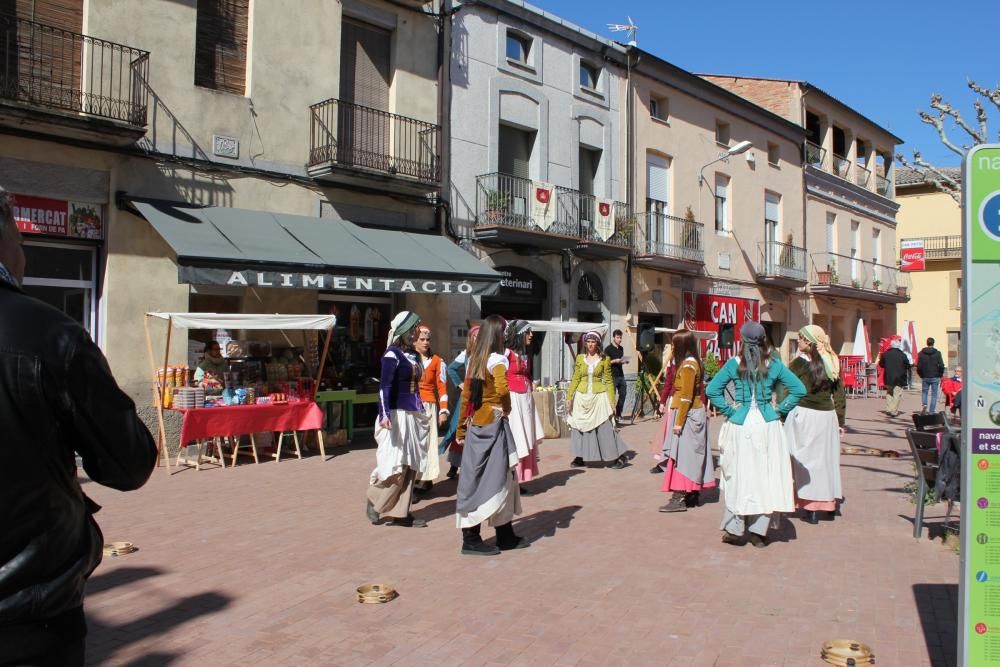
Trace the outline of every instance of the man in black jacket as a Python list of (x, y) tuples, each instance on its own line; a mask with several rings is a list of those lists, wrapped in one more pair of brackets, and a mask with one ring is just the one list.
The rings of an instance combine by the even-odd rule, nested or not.
[(907, 383), (907, 371), (910, 365), (905, 354), (901, 348), (901, 342), (899, 338), (891, 340), (891, 346), (881, 356), (879, 364), (884, 370), (884, 382), (887, 390), (886, 401), (886, 411), (889, 415), (894, 417), (898, 415), (899, 403), (903, 388)]
[(934, 346), (935, 338), (927, 338), (927, 346), (919, 352), (916, 367), (917, 373), (922, 381), (921, 395), (922, 403), (922, 414), (936, 413), (937, 394), (945, 368), (941, 354)]
[(157, 448), (149, 431), (138, 418), (133, 401), (119, 389), (100, 350), (82, 327), (61, 312), (24, 294), (19, 287), (26, 265), (21, 236), (14, 223), (10, 197), (0, 188), (0, 479), (0, 665), (83, 665), (86, 627), (82, 604), (86, 580), (102, 559), (103, 536), (91, 515), (100, 508), (83, 493), (77, 478), (75, 452), (79, 454), (90, 480), (120, 490), (133, 490), (145, 484), (157, 462)]

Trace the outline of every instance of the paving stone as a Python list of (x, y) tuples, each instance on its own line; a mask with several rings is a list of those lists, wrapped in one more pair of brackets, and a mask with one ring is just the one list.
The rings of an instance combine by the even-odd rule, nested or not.
[[(955, 664), (958, 556), (938, 541), (912, 539), (913, 506), (901, 488), (913, 475), (904, 432), (908, 420), (886, 418), (877, 399), (849, 400), (846, 443), (898, 450), (900, 459), (842, 456), (842, 474), (846, 497), (842, 518), (812, 526), (794, 518), (780, 520), (773, 545), (763, 550), (721, 544), (718, 524), (722, 510), (716, 493), (709, 493), (703, 506), (681, 514), (659, 514), (661, 476), (650, 474), (649, 441), (659, 428), (652, 420), (625, 426), (621, 435), (637, 454), (627, 469), (570, 469), (568, 439), (543, 442), (542, 477), (531, 484), (540, 493), (523, 499), (524, 512), (514, 528), (532, 541), (532, 548), (485, 558), (462, 557), (453, 515), (455, 482), (441, 480), (413, 512), (430, 522), (424, 530), (371, 525), (364, 518), (364, 492), (374, 460), (373, 446), (356, 443), (325, 463), (317, 457), (168, 473), (160, 468), (145, 488), (127, 495), (86, 482), (85, 491), (104, 507), (97, 516), (107, 540), (130, 540), (139, 552), (103, 561), (91, 579), (86, 606), (89, 620), (88, 659), (91, 664), (249, 665), (254, 664), (392, 665), (783, 665), (820, 665), (819, 648), (826, 639), (849, 638), (868, 642), (883, 665)], [(368, 582), (388, 582), (397, 588), (400, 597), (386, 605), (358, 605), (354, 588)], [(940, 504), (927, 509), (927, 523), (937, 530), (946, 509)], [(919, 407), (919, 396), (908, 392), (904, 407)], [(712, 419), (713, 441), (723, 421)]]

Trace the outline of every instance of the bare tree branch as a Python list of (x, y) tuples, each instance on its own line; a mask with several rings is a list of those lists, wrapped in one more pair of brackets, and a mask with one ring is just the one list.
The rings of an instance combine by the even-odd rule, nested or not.
[[(986, 137), (977, 132), (969, 126), (960, 112), (954, 109), (950, 103), (944, 101), (940, 95), (936, 94), (931, 97), (931, 108), (939, 110), (941, 120), (946, 115), (951, 118), (956, 125), (963, 130), (974, 140), (975, 144), (985, 143)], [(967, 151), (970, 147), (963, 144), (963, 148)]]
[(914, 151), (914, 158), (912, 163), (901, 154), (896, 154), (896, 159), (905, 167), (913, 170), (920, 174), (924, 181), (930, 184), (940, 191), (949, 194), (957, 203), (961, 204), (962, 193), (961, 188), (961, 183), (936, 167), (923, 160), (919, 151)]
[(942, 113), (936, 116), (924, 111), (920, 111), (919, 116), (923, 122), (932, 126), (937, 130), (941, 141), (945, 146), (959, 155), (964, 157), (966, 151), (952, 143), (947, 134), (944, 123), (944, 114)]

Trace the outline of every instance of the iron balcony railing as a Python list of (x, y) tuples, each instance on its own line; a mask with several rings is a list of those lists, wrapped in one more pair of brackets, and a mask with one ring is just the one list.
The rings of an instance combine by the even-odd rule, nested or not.
[(149, 52), (131, 47), (7, 15), (0, 15), (0, 98), (37, 107), (77, 113), (119, 121), (140, 127), (147, 126)]
[[(632, 247), (634, 221), (625, 203), (603, 201), (593, 195), (582, 193), (576, 190), (557, 186), (553, 194), (555, 208), (553, 217), (547, 226), (545, 220), (533, 214), (531, 204), (534, 197), (532, 180), (502, 173), (495, 172), (477, 176), (476, 210), (477, 226), (498, 225), (575, 238), (587, 243), (603, 243), (628, 248)], [(610, 217), (613, 227), (604, 230), (600, 220)], [(599, 208), (603, 205), (609, 206), (605, 212)]]
[(876, 192), (884, 197), (891, 198), (893, 194), (893, 184), (890, 180), (880, 175), (876, 174)]
[(342, 166), (370, 170), (396, 176), (407, 177), (430, 183), (440, 182), (441, 129), (438, 125), (332, 98), (309, 107), (311, 116), (309, 166), (331, 162)]
[(640, 255), (653, 255), (704, 264), (704, 225), (696, 221), (676, 217), (661, 213), (650, 211), (637, 215), (635, 252)]
[[(922, 239), (926, 259), (956, 259), (961, 258), (962, 250), (962, 239), (961, 235), (946, 235), (944, 236), (925, 237)], [(900, 239), (900, 244), (907, 241), (922, 240), (918, 238)]]
[[(591, 194), (586, 194), (569, 188), (557, 187), (557, 219), (562, 227), (571, 228), (575, 223), (577, 227), (576, 236), (585, 242), (603, 243), (628, 248), (632, 247), (634, 220), (629, 214), (628, 206), (622, 202), (602, 200)], [(598, 221), (608, 217), (612, 220), (613, 228), (606, 230), (612, 232), (608, 238), (603, 238), (605, 233)], [(600, 210), (602, 206), (608, 206), (607, 210)]]
[(868, 188), (871, 177), (871, 171), (859, 164), (854, 164), (853, 167), (855, 174), (855, 182), (859, 187)]
[(809, 141), (805, 141), (805, 158), (806, 164), (821, 169), (826, 170), (826, 150), (822, 147)]
[(815, 253), (811, 255), (812, 261), (812, 273), (809, 283), (820, 286), (837, 286), (904, 296), (908, 296), (910, 285), (910, 278), (908, 274), (900, 271), (895, 267), (832, 253)]
[(758, 274), (765, 277), (778, 278), (784, 278), (806, 282), (808, 277), (805, 249), (787, 243), (771, 241), (766, 241), (758, 244), (759, 254)]
[(837, 154), (833, 154), (832, 160), (833, 166), (833, 174), (848, 181), (850, 177), (851, 163), (847, 158)]

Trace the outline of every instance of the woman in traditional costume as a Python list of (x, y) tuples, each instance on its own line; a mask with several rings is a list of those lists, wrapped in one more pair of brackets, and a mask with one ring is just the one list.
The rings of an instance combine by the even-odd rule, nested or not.
[[(768, 546), (767, 533), (772, 512), (794, 512), (793, 486), (790, 456), (779, 416), (792, 410), (806, 392), (802, 382), (774, 356), (764, 328), (760, 323), (751, 321), (743, 325), (740, 332), (742, 346), (739, 354), (726, 362), (707, 387), (707, 397), (726, 419), (719, 436), (721, 478), (720, 485), (723, 493), (724, 509), (721, 526), (723, 543), (741, 545), (747, 526), (750, 531), (750, 543), (759, 548)], [(778, 384), (785, 386), (788, 393), (775, 410), (770, 400)], [(726, 401), (725, 390), (731, 385), (735, 403)]]
[(463, 407), (461, 403), (461, 396), (465, 380), (467, 359), (477, 338), (480, 327), (476, 325), (469, 329), (466, 348), (447, 366), (446, 373), (451, 386), (455, 388), (454, 407), (448, 429), (439, 445), (439, 452), (444, 453), (447, 449), (450, 468), (446, 475), (450, 479), (457, 479), (462, 457), (462, 447), (454, 440), (460, 418), (463, 413)]
[[(462, 394), (463, 416), (457, 430), (457, 440), (463, 445), (461, 469), (457, 492), (456, 520), (463, 533), (461, 554), (470, 555), (494, 555), (504, 550), (529, 547), (527, 540), (516, 535), (512, 526), (513, 517), (521, 513), (520, 492), (515, 470), (518, 462), (517, 451), (508, 421), (511, 408), (511, 398), (507, 383), (507, 360), (504, 354), (504, 319), (492, 314), (483, 322), (475, 344), (467, 360), (466, 379)], [(496, 546), (483, 543), (480, 532), (483, 521), (496, 529)]]
[(377, 464), (371, 475), (368, 489), (367, 517), (374, 525), (387, 518), (386, 525), (425, 527), (427, 522), (415, 518), (409, 513), (414, 483), (419, 472), (424, 469), (427, 450), (428, 421), (418, 390), (421, 368), (413, 347), (420, 318), (414, 312), (402, 311), (393, 318), (388, 336), (388, 346), (381, 362), (379, 397), (379, 415), (374, 434), (377, 444), (376, 458)]
[(799, 354), (791, 363), (789, 367), (806, 387), (808, 392), (785, 419), (784, 430), (792, 459), (797, 507), (805, 511), (805, 520), (815, 525), (820, 517), (831, 521), (835, 517), (838, 500), (843, 498), (840, 471), (840, 440), (845, 422), (846, 402), (840, 375), (839, 359), (833, 352), (828, 336), (820, 326), (808, 325), (799, 330)]
[[(507, 326), (506, 338), (508, 367), (507, 376), (509, 390), (511, 394), (511, 411), (509, 422), (518, 454), (517, 475), (519, 483), (528, 482), (538, 476), (538, 448), (542, 440), (543, 429), (540, 418), (535, 410), (530, 352), (533, 333), (528, 321), (516, 319), (509, 322)], [(520, 486), (521, 495), (532, 495), (532, 491)]]
[(425, 466), (418, 475), (415, 490), (418, 497), (430, 490), (440, 474), (438, 443), (438, 429), (447, 423), (449, 415), (446, 385), (445, 365), (442, 359), (431, 351), (431, 328), (422, 324), (417, 327), (417, 337), (415, 348), (421, 363), (422, 372), (419, 384), (419, 394), (428, 422), (428, 435), (425, 447), (427, 451)]
[(627, 465), (626, 448), (614, 426), (613, 420), (616, 404), (610, 361), (604, 354), (601, 345), (602, 335), (595, 330), (583, 334), (584, 352), (577, 356), (574, 373), (567, 394), (566, 401), (570, 414), (566, 421), (571, 428), (571, 450), (574, 458), (570, 466), (581, 467), (590, 462), (602, 461), (610, 464), (612, 469), (621, 469)]
[(708, 443), (708, 425), (707, 414), (701, 394), (703, 371), (698, 348), (698, 340), (690, 330), (679, 330), (672, 336), (673, 355), (679, 361), (673, 380), (673, 391), (668, 403), (666, 438), (663, 448), (666, 464), (662, 490), (673, 492), (670, 501), (660, 508), (660, 512), (677, 512), (698, 506), (701, 490), (716, 486), (713, 458)]

